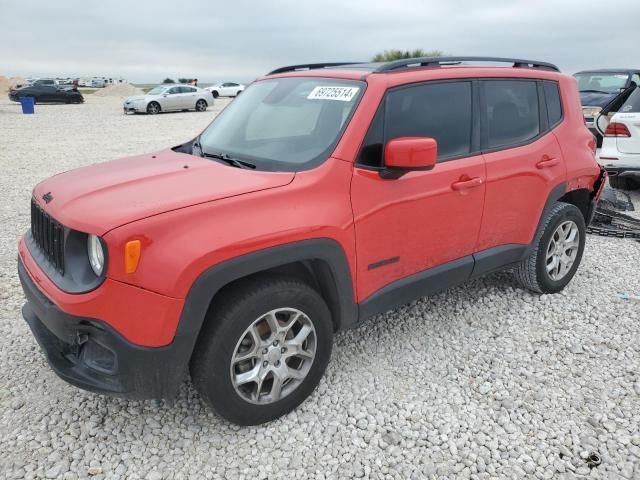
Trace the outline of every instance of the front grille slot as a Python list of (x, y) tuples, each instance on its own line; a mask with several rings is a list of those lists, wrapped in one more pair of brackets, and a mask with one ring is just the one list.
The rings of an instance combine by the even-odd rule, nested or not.
[(64, 276), (64, 245), (65, 231), (63, 226), (45, 212), (40, 207), (33, 199), (31, 205), (31, 232), (36, 244), (54, 267)]

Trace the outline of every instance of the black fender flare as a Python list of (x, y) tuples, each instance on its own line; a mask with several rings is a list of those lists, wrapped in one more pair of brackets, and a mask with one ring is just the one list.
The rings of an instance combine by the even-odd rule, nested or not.
[(332, 313), (338, 330), (349, 328), (358, 322), (358, 307), (355, 301), (351, 271), (344, 251), (337, 241), (327, 238), (317, 238), (280, 245), (249, 253), (217, 264), (203, 271), (192, 285), (187, 295), (176, 332), (175, 341), (188, 345), (188, 355), (183, 362), (188, 362), (205, 319), (209, 307), (214, 296), (225, 286), (234, 281), (253, 274), (295, 262), (306, 261), (319, 261), (320, 267), (316, 273), (324, 296)]

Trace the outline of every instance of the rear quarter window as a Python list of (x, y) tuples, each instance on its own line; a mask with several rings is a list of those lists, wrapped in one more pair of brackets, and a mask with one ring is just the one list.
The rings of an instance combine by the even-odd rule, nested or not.
[(618, 112), (622, 113), (636, 113), (640, 112), (640, 88), (636, 88), (636, 89), (630, 96)]
[(558, 85), (554, 82), (543, 82), (544, 90), (549, 125), (551, 129), (560, 122), (562, 118), (562, 109), (560, 95)]
[(503, 148), (526, 143), (540, 134), (540, 126), (537, 85), (536, 81), (508, 80), (485, 80), (484, 85), (485, 99), (483, 108), (486, 121), (487, 133), (487, 149)]

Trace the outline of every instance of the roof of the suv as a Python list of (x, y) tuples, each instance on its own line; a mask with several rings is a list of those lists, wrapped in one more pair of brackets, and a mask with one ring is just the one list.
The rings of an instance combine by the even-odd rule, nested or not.
[(271, 71), (267, 76), (314, 70), (332, 70), (332, 73), (338, 73), (334, 70), (353, 71), (366, 74), (373, 73), (388, 73), (412, 70), (416, 68), (432, 68), (469, 66), (486, 67), (490, 64), (506, 64), (514, 68), (521, 68), (538, 69), (559, 72), (559, 68), (551, 63), (529, 60), (495, 57), (466, 57), (427, 57), (404, 59), (382, 63), (368, 62), (370, 63), (346, 62), (316, 63), (286, 66)]

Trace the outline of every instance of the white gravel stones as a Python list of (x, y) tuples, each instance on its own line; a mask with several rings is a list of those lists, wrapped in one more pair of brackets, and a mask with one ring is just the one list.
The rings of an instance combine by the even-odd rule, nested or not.
[[(88, 394), (59, 380), (48, 367), (20, 314), (23, 297), (16, 274), (16, 241), (28, 227), (30, 190), (37, 181), (57, 172), (118, 157), (157, 150), (190, 139), (204, 127), (227, 100), (220, 100), (206, 113), (179, 113), (154, 116), (123, 116), (118, 99), (88, 97), (86, 105), (36, 106), (36, 116), (22, 116), (17, 105), (0, 98), (1, 221), (0, 245), (0, 475), (7, 478), (118, 479), (356, 478), (393, 479), (452, 478), (640, 479), (640, 301), (618, 299), (617, 293), (640, 294), (640, 242), (589, 236), (584, 260), (574, 281), (560, 295), (534, 295), (518, 288), (507, 274), (497, 274), (379, 316), (352, 331), (339, 334), (328, 371), (315, 394), (294, 413), (263, 427), (241, 428), (227, 424), (205, 408), (191, 386), (184, 385), (175, 404), (127, 401)], [(603, 464), (591, 470), (587, 465), (582, 452), (600, 454)], [(640, 210), (640, 194), (634, 193), (635, 206)]]

